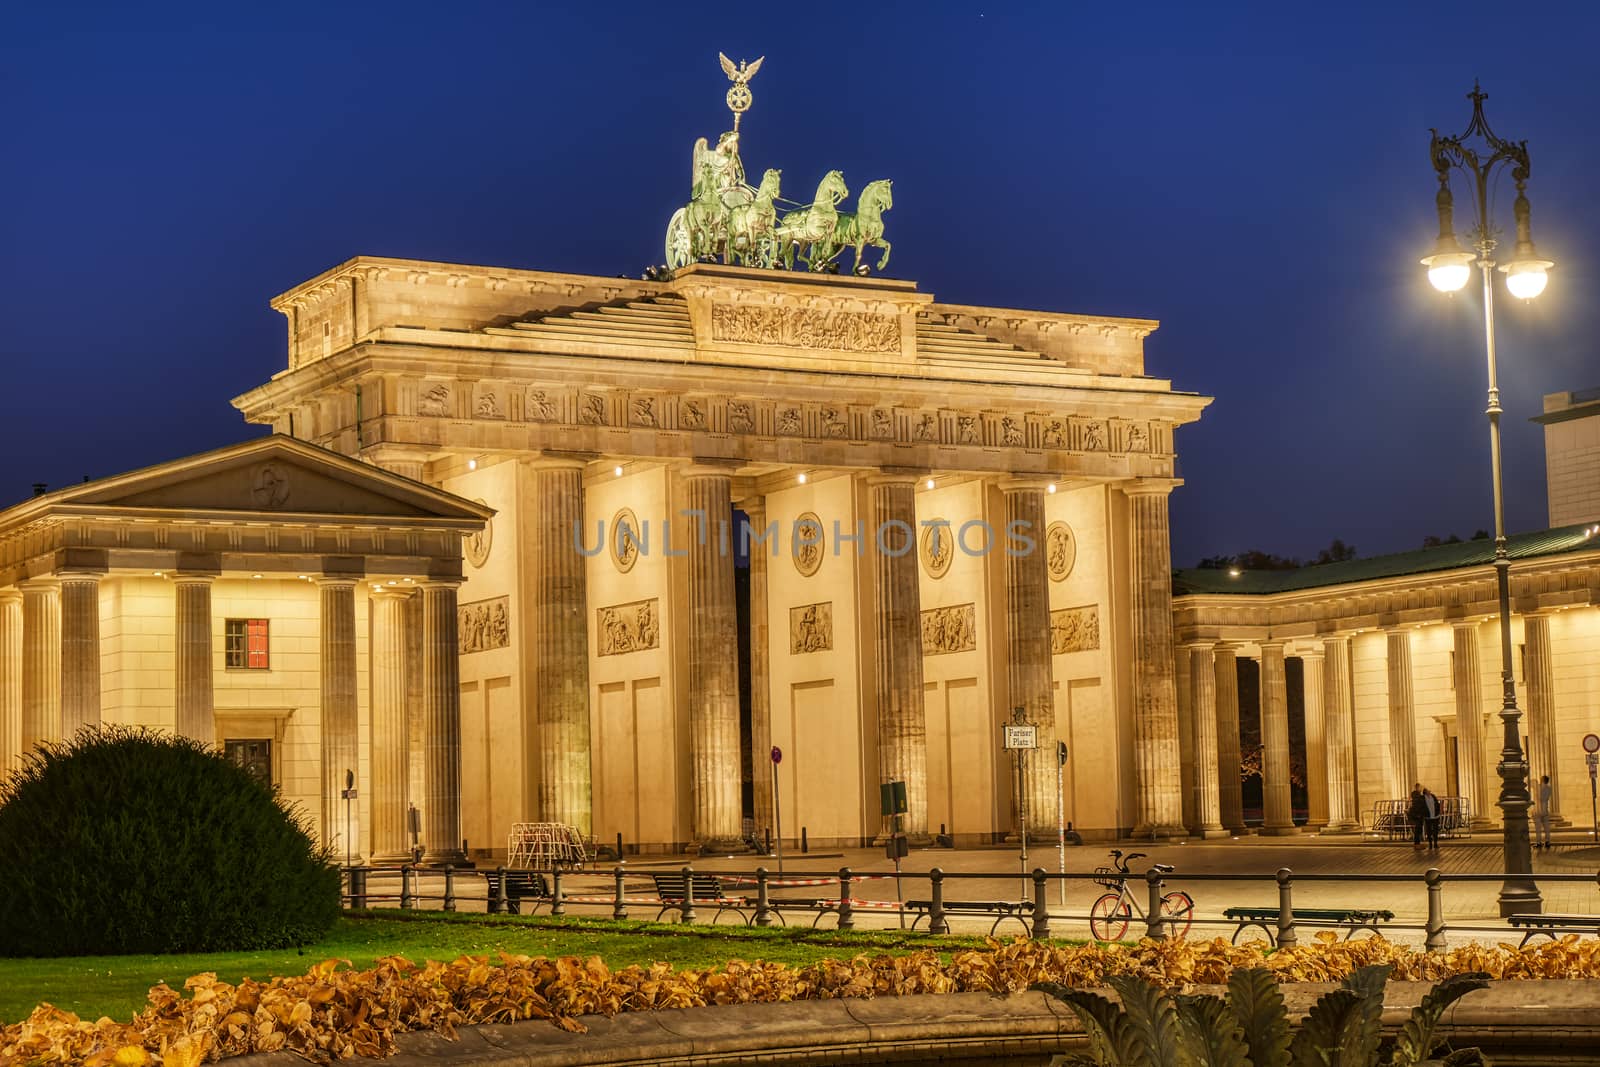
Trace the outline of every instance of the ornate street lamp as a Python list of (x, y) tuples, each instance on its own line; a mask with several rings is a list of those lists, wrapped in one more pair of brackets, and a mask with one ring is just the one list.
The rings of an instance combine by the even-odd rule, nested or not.
[[(1503, 746), (1497, 770), (1503, 782), (1498, 802), (1503, 814), (1505, 879), (1498, 898), (1501, 916), (1541, 911), (1542, 903), (1537, 884), (1532, 880), (1528, 814), (1530, 804), (1528, 763), (1522, 750), (1512, 664), (1512, 644), (1509, 593), (1509, 561), (1503, 517), (1499, 390), (1497, 382), (1492, 281), (1496, 235), (1489, 218), (1489, 180), (1497, 168), (1509, 163), (1517, 192), (1514, 207), (1517, 238), (1512, 259), (1498, 268), (1506, 274), (1507, 289), (1516, 297), (1529, 300), (1544, 291), (1552, 262), (1540, 259), (1530, 236), (1530, 210), (1524, 187), (1530, 173), (1526, 141), (1513, 143), (1495, 135), (1483, 115), (1484, 94), (1476, 84), (1469, 95), (1474, 107), (1471, 123), (1459, 137), (1443, 137), (1433, 129), (1429, 153), (1440, 184), (1436, 199), (1441, 228), (1433, 254), (1421, 260), (1435, 289), (1449, 293), (1465, 287), (1475, 263), (1482, 276), (1488, 378), (1487, 411), (1490, 433), (1495, 533), (1495, 557), (1501, 642), (1503, 705), (1500, 714), (1503, 726)], [(1462, 250), (1453, 230), (1453, 200), (1449, 182), (1452, 169), (1469, 176), (1475, 212), (1473, 229), (1466, 235), (1473, 250)], [(1479, 150), (1464, 143), (1476, 134), (1483, 144)]]

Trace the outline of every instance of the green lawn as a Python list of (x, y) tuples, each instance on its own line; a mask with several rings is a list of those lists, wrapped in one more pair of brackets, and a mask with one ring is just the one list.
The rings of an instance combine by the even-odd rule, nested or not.
[(831, 956), (848, 957), (860, 952), (906, 952), (929, 947), (946, 954), (958, 948), (983, 947), (983, 939), (883, 931), (841, 932), (808, 929), (692, 926), (573, 918), (461, 915), (432, 912), (397, 913), (389, 911), (343, 917), (327, 939), (301, 950), (159, 956), (119, 956), (0, 960), (0, 1023), (18, 1021), (43, 1001), (92, 1019), (105, 1015), (125, 1019), (144, 1006), (147, 989), (163, 980), (177, 989), (188, 976), (213, 970), (224, 981), (303, 973), (312, 964), (327, 958), (347, 959), (360, 968), (385, 955), (402, 955), (417, 961), (454, 958), (462, 954), (599, 955), (614, 967), (665, 960), (681, 967), (701, 967), (735, 958), (804, 963)]

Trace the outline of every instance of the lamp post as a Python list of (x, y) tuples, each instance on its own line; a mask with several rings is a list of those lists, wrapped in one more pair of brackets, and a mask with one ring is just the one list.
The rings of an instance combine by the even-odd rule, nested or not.
[[(1532, 880), (1528, 814), (1530, 804), (1528, 763), (1522, 749), (1513, 673), (1509, 586), (1509, 561), (1503, 515), (1500, 416), (1502, 412), (1497, 377), (1493, 306), (1496, 235), (1489, 218), (1489, 181), (1496, 169), (1509, 164), (1517, 193), (1513, 208), (1517, 235), (1512, 260), (1499, 266), (1511, 295), (1531, 300), (1544, 290), (1552, 262), (1540, 259), (1530, 236), (1530, 210), (1524, 187), (1530, 173), (1526, 142), (1510, 142), (1494, 134), (1482, 113), (1486, 96), (1476, 84), (1469, 95), (1475, 109), (1467, 129), (1457, 137), (1444, 137), (1433, 129), (1429, 153), (1440, 184), (1436, 199), (1440, 229), (1434, 253), (1421, 260), (1435, 289), (1448, 293), (1464, 288), (1475, 264), (1482, 276), (1488, 381), (1486, 412), (1489, 420), (1495, 532), (1495, 556), (1501, 647), (1503, 701), (1500, 716), (1503, 726), (1503, 745), (1497, 770), (1502, 782), (1498, 802), (1503, 814), (1505, 879), (1498, 898), (1501, 916), (1540, 911), (1543, 906), (1537, 884)], [(1462, 249), (1453, 231), (1452, 169), (1469, 177), (1474, 209), (1473, 228), (1467, 235), (1472, 251)], [(1476, 135), (1481, 144), (1477, 149), (1465, 143)]]

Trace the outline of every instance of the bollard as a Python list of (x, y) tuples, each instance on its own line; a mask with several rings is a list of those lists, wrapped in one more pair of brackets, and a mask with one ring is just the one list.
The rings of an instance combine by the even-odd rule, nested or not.
[(1050, 917), (1047, 904), (1047, 874), (1043, 868), (1036, 868), (1033, 872), (1033, 914), (1032, 937), (1037, 940), (1046, 940), (1051, 936), (1050, 925)]
[(752, 924), (759, 927), (770, 927), (773, 923), (769, 901), (768, 870), (764, 866), (757, 868), (756, 874), (757, 882), (757, 905)]
[(624, 869), (619, 864), (614, 870), (614, 898), (612, 918), (616, 920), (625, 920), (628, 916), (624, 901)]
[(764, 844), (763, 855), (769, 856), (773, 855), (772, 838), (771, 828), (769, 827), (764, 829)]
[(1148, 907), (1146, 918), (1147, 924), (1146, 938), (1159, 941), (1166, 939), (1164, 916), (1162, 910), (1162, 874), (1153, 868), (1146, 873), (1148, 893), (1147, 903)]
[(850, 867), (846, 866), (841, 868), (839, 873), (841, 894), (838, 915), (838, 929), (849, 930), (854, 928), (854, 921), (850, 895), (853, 878)]
[(616, 835), (616, 856), (619, 862), (623, 859), (623, 834), (619, 831)]
[(494, 891), (489, 897), (487, 909), (490, 914), (505, 914), (508, 909), (508, 900), (506, 880), (506, 869), (503, 865), (496, 869), (494, 887)]
[(1446, 949), (1445, 926), (1443, 915), (1442, 890), (1442, 872), (1436, 868), (1430, 868), (1424, 875), (1428, 893), (1428, 914), (1426, 932), (1425, 947), (1428, 952), (1442, 952)]
[(368, 872), (365, 868), (353, 867), (348, 869), (350, 882), (349, 887), (350, 891), (349, 906), (353, 908), (367, 908), (367, 876)]
[(551, 888), (552, 898), (550, 916), (560, 916), (565, 914), (561, 882), (561, 870), (559, 866), (553, 865), (552, 870)]
[(930, 871), (931, 897), (929, 916), (929, 932), (936, 934), (948, 934), (950, 929), (944, 910), (943, 885), (944, 873), (941, 868), (935, 867)]
[(693, 872), (692, 867), (687, 865), (681, 869), (683, 882), (682, 889), (683, 896), (680, 907), (680, 920), (684, 923), (693, 923), (696, 917), (693, 905)]
[(801, 827), (800, 842), (800, 849), (803, 854), (808, 852), (807, 831), (807, 827), (803, 826)]
[(1297, 945), (1298, 940), (1294, 920), (1292, 900), (1292, 871), (1287, 868), (1280, 868), (1276, 875), (1279, 888), (1279, 910), (1277, 944), (1279, 948)]
[(400, 870), (401, 878), (400, 909), (409, 909), (413, 907), (410, 880), (410, 876), (412, 868), (408, 865), (403, 865)]
[(444, 876), (444, 887), (443, 910), (448, 911), (457, 911), (454, 881), (454, 869), (452, 865), (446, 864), (443, 870)]

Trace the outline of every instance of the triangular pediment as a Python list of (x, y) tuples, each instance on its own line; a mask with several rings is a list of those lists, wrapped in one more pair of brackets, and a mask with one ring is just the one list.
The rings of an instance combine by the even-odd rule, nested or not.
[(168, 512), (257, 513), (265, 519), (277, 515), (476, 521), (491, 513), (488, 509), (423, 484), (280, 434), (73, 487), (50, 495), (50, 503), (78, 507)]

